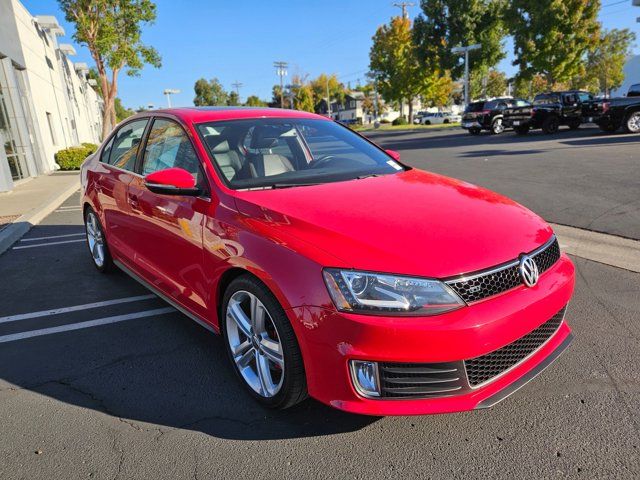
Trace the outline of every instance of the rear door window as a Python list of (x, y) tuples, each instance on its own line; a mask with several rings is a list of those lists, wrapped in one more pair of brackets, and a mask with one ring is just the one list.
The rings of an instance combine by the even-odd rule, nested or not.
[(640, 84), (634, 84), (636, 85), (632, 85), (629, 90), (627, 96), (633, 97), (634, 96), (640, 96)]

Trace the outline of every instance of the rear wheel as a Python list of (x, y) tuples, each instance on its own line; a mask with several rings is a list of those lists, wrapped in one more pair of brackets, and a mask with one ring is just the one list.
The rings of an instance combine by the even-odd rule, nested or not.
[(496, 118), (493, 122), (491, 128), (491, 133), (494, 134), (499, 134), (503, 133), (505, 129), (502, 118)]
[(640, 133), (640, 112), (634, 112), (630, 114), (625, 123), (625, 130), (629, 133)]
[(114, 269), (114, 265), (99, 218), (95, 212), (91, 207), (87, 207), (85, 214), (85, 227), (87, 243), (95, 267), (102, 273), (108, 273)]
[(569, 128), (572, 130), (576, 130), (580, 128), (582, 122), (579, 120), (575, 120), (568, 123)]
[(547, 134), (554, 134), (558, 132), (560, 124), (559, 121), (560, 120), (556, 117), (549, 117), (544, 120), (542, 127), (542, 130)]
[(232, 281), (226, 290), (223, 299), (221, 325), (229, 357), (239, 378), (250, 394), (262, 404), (270, 408), (281, 409), (290, 407), (307, 398), (306, 378), (300, 350), (292, 327), (283, 309), (275, 297), (264, 284), (251, 275), (242, 275)]
[(514, 128), (515, 132), (519, 135), (527, 135), (530, 129), (528, 126), (519, 126)]

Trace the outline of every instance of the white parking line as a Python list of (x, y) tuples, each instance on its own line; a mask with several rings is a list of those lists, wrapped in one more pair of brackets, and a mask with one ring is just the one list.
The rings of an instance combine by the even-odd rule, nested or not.
[(0, 317), (0, 324), (35, 318), (72, 312), (101, 307), (119, 304), (134, 302), (156, 298), (156, 295), (151, 294), (137, 296), (127, 297), (116, 299), (96, 302), (85, 304), (33, 312), (2, 317)]
[(81, 242), (85, 242), (85, 241), (84, 237), (83, 239), (69, 240), (65, 241), (51, 242), (39, 244), (13, 247), (12, 250), (16, 250), (23, 249), (40, 247), (47, 246), (63, 244)]
[(177, 311), (171, 307), (162, 308), (127, 314), (119, 315), (88, 321), (35, 330), (0, 336), (0, 343), (5, 343), (30, 338), (58, 333), (88, 328), (121, 322), (131, 320), (169, 313)]
[(73, 233), (75, 234), (54, 235), (53, 236), (37, 237), (25, 239), (20, 240), (20, 242), (30, 242), (40, 240), (47, 240), (51, 239), (62, 238), (78, 236), (83, 236), (86, 234), (84, 233)]
[(69, 205), (67, 206), (61, 206), (58, 208), (59, 210), (66, 209), (77, 209), (82, 208), (81, 206), (77, 205)]
[(79, 207), (76, 208), (62, 209), (58, 209), (54, 211), (60, 213), (73, 212), (80, 211), (83, 209)]

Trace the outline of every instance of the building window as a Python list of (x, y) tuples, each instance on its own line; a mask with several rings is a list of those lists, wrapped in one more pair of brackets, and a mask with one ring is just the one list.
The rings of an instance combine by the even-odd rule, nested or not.
[(56, 138), (52, 120), (52, 114), (46, 111), (46, 115), (52, 141), (53, 145), (57, 145), (57, 140)]

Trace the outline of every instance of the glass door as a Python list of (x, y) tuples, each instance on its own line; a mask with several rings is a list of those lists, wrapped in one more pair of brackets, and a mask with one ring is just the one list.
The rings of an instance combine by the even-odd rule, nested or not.
[(28, 176), (28, 172), (24, 152), (20, 152), (16, 145), (9, 120), (8, 109), (3, 94), (2, 87), (0, 87), (0, 141), (5, 151), (13, 181), (19, 180)]

